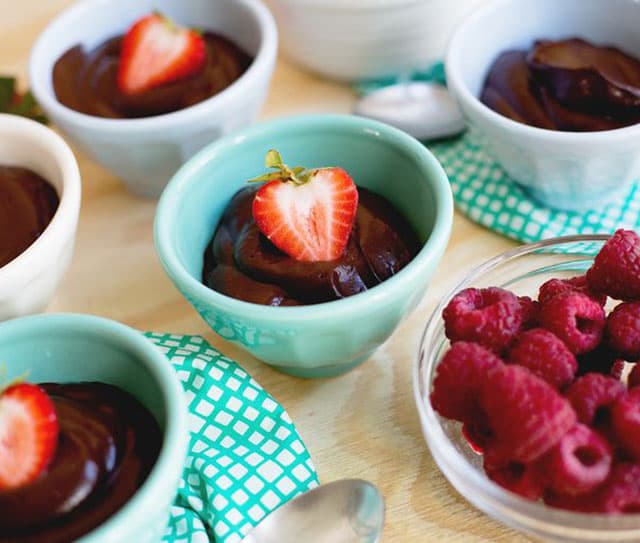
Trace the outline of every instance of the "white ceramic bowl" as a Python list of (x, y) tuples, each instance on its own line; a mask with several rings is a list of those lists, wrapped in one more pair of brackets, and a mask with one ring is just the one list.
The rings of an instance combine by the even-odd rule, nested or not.
[(541, 129), (516, 122), (493, 111), (479, 101), (478, 97), (491, 64), (501, 51), (512, 48), (529, 48), (535, 39), (545, 38), (554, 39), (579, 36), (600, 44), (612, 44), (640, 58), (640, 7), (635, 0), (493, 0), (461, 23), (451, 40), (446, 57), (446, 71), (449, 88), (459, 102), (472, 129), (476, 130), (494, 156), (511, 177), (527, 189), (534, 197), (547, 206), (571, 210), (601, 208), (604, 203), (620, 195), (633, 179), (640, 177), (640, 124), (620, 129), (597, 132), (564, 132)]
[[(158, 196), (172, 175), (182, 163), (198, 150), (215, 139), (248, 125), (256, 118), (265, 100), (274, 67), (277, 48), (277, 33), (274, 21), (267, 8), (258, 0), (102, 0), (82, 0), (56, 17), (39, 37), (32, 51), (29, 67), (32, 91), (50, 118), (84, 151), (121, 178), (133, 193), (150, 196)], [(90, 48), (115, 35), (124, 33), (137, 18), (154, 10), (159, 10), (182, 24), (219, 32), (229, 37), (255, 58), (245, 74), (222, 92), (193, 106), (169, 114), (137, 119), (110, 119), (87, 115), (71, 110), (57, 101), (52, 84), (52, 70), (58, 58), (71, 47), (80, 44)]]
[(392, 75), (427, 67), (435, 61), (442, 59), (447, 41), (455, 25), (474, 6), (480, 4), (483, 0), (268, 0), (278, 23), (282, 50), (290, 59), (311, 70), (327, 77), (343, 80), (370, 78)]
[(43, 177), (56, 189), (60, 202), (54, 217), (39, 238), (20, 255), (0, 269), (0, 321), (40, 311), (47, 305), (70, 262), (74, 245), (81, 198), (81, 184), (78, 165), (68, 145), (52, 130), (34, 121), (12, 115), (0, 114), (0, 164), (5, 165), (26, 167)]

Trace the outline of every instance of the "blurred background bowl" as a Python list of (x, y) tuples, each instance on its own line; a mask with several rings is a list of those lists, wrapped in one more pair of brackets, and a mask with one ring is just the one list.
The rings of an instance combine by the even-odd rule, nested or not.
[[(84, 0), (73, 5), (54, 19), (38, 38), (32, 50), (29, 68), (31, 87), (35, 97), (52, 120), (75, 144), (121, 179), (130, 191), (137, 194), (157, 197), (178, 167), (197, 151), (215, 139), (251, 124), (257, 116), (266, 98), (274, 67), (277, 50), (277, 33), (275, 23), (268, 9), (258, 0)], [(238, 80), (216, 95), (190, 107), (163, 115), (132, 119), (110, 119), (83, 114), (62, 105), (56, 98), (52, 83), (53, 67), (60, 56), (70, 48), (79, 44), (91, 49), (109, 38), (124, 33), (135, 20), (157, 9), (181, 24), (218, 32), (229, 38), (254, 57), (251, 66)]]
[(169, 520), (169, 510), (176, 494), (186, 455), (188, 439), (187, 410), (182, 387), (170, 363), (160, 350), (141, 334), (122, 324), (94, 316), (66, 314), (51, 314), (25, 317), (0, 324), (0, 351), (11, 378), (28, 372), (29, 381), (36, 383), (46, 382), (65, 383), (92, 381), (112, 384), (132, 394), (150, 411), (157, 421), (164, 435), (159, 457), (144, 483), (124, 506), (101, 525), (79, 539), (78, 543), (108, 543), (119, 542), (156, 543), (161, 540)]
[(581, 37), (598, 44), (611, 44), (640, 59), (640, 11), (636, 0), (536, 0), (491, 0), (462, 23), (455, 32), (446, 54), (446, 70), (448, 87), (459, 103), (471, 128), (476, 131), (482, 143), (512, 178), (523, 186), (536, 199), (546, 206), (569, 210), (600, 209), (608, 201), (620, 196), (640, 174), (640, 124), (614, 130), (595, 132), (562, 132), (533, 127), (512, 120), (493, 111), (479, 100), (486, 76), (493, 62), (501, 52), (510, 49), (529, 49), (536, 39), (559, 39), (571, 37)]
[(327, 77), (342, 80), (352, 80), (396, 75), (427, 68), (434, 62), (443, 58), (446, 42), (457, 23), (475, 6), (481, 4), (483, 0), (267, 0), (276, 18), (280, 34), (281, 48), (285, 55), (303, 67)]
[(53, 186), (59, 196), (59, 206), (50, 223), (34, 243), (12, 261), (0, 268), (0, 321), (44, 310), (54, 293), (70, 263), (74, 246), (81, 199), (81, 181), (78, 166), (72, 151), (62, 138), (46, 126), (28, 119), (12, 115), (0, 114), (0, 165), (24, 167), (34, 171)]
[(474, 269), (444, 297), (429, 319), (422, 338), (413, 377), (414, 393), (423, 433), (434, 460), (451, 485), (474, 506), (503, 523), (546, 541), (619, 543), (640, 540), (640, 514), (613, 515), (576, 513), (547, 506), (542, 503), (527, 500), (497, 485), (485, 475), (482, 465), (482, 456), (473, 450), (461, 432), (461, 424), (441, 417), (432, 407), (429, 398), (438, 365), (450, 343), (445, 336), (442, 312), (453, 296), (461, 290), (470, 287), (484, 288), (491, 286), (503, 287), (518, 294), (537, 298), (538, 286), (552, 278), (566, 278), (584, 274), (593, 263), (593, 259), (609, 236), (605, 235), (581, 235), (548, 240), (519, 247), (497, 256)]
[[(280, 371), (301, 377), (323, 377), (344, 373), (362, 362), (390, 336), (403, 317), (421, 300), (445, 250), (451, 229), (453, 212), (451, 190), (445, 173), (431, 153), (416, 140), (392, 127), (359, 117), (334, 115), (312, 115), (284, 119), (261, 124), (210, 145), (181, 168), (160, 198), (155, 221), (155, 243), (162, 265), (176, 286), (214, 331)], [(408, 220), (424, 245), (412, 261), (394, 276), (365, 292), (332, 302), (294, 307), (272, 307), (245, 302), (213, 291), (202, 283), (203, 254), (231, 197), (251, 179), (264, 172), (264, 157), (270, 148), (277, 148), (289, 162), (312, 168), (331, 165), (344, 167), (357, 183), (387, 198)]]

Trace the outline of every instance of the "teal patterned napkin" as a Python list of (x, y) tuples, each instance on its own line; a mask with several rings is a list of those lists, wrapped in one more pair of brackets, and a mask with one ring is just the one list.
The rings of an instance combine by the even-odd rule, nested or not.
[(311, 458), (287, 413), (270, 395), (235, 362), (223, 356), (199, 336), (147, 333), (146, 337), (155, 343), (171, 361), (184, 387), (188, 404), (191, 435), (189, 451), (176, 500), (171, 510), (170, 522), (163, 539), (164, 543), (237, 543), (268, 514), (293, 497), (318, 485), (318, 479)]
[[(503, 235), (522, 242), (532, 242), (557, 236), (614, 232), (617, 228), (640, 229), (640, 190), (636, 183), (632, 184), (626, 194), (597, 210), (582, 212), (562, 211), (548, 208), (531, 198), (521, 186), (515, 183), (485, 151), (471, 130), (459, 137), (426, 144), (443, 166), (448, 175), (457, 208), (472, 220)], [(434, 81), (445, 85), (444, 67), (441, 62), (426, 70), (412, 75), (411, 80)], [(357, 92), (364, 93), (398, 81), (391, 79), (362, 82), (357, 87)]]
[(617, 228), (640, 229), (640, 191), (637, 184), (632, 184), (627, 192), (620, 199), (605, 205), (601, 209), (582, 212), (562, 211), (548, 208), (529, 197), (525, 190), (513, 181), (477, 142), (471, 131), (467, 131), (464, 135), (454, 140), (428, 144), (429, 148), (440, 161), (448, 175), (457, 208), (475, 222), (506, 236), (522, 242), (532, 242), (553, 237), (578, 234), (613, 233)]

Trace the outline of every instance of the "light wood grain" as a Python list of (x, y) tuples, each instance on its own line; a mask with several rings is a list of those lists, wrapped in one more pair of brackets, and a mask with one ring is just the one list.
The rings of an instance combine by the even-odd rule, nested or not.
[[(83, 182), (82, 207), (74, 260), (48, 311), (91, 313), (112, 318), (140, 329), (202, 334), (218, 349), (241, 363), (289, 412), (311, 452), (322, 482), (348, 477), (372, 479), (383, 492), (388, 507), (383, 543), (528, 541), (524, 537), (508, 529), (474, 509), (452, 489), (436, 467), (423, 440), (413, 400), (411, 376), (419, 339), (426, 320), (438, 299), (471, 267), (511, 246), (511, 242), (476, 225), (456, 213), (451, 242), (435, 278), (416, 311), (404, 321), (390, 340), (365, 364), (345, 376), (329, 380), (305, 381), (280, 374), (213, 334), (167, 279), (156, 257), (152, 239), (152, 224), (156, 201), (130, 196), (113, 176), (77, 151)], [(348, 86), (329, 82), (301, 71), (280, 58), (267, 104), (261, 117), (265, 119), (301, 112), (350, 112), (355, 97)], [(53, 16), (72, 2), (68, 0), (0, 0), (0, 36), (0, 73), (16, 73), (26, 86), (28, 55), (35, 38)]]

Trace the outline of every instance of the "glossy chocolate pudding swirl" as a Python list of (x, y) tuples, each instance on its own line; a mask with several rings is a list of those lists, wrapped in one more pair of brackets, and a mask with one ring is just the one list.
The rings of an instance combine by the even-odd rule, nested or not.
[(153, 116), (176, 111), (191, 106), (216, 94), (228, 87), (246, 71), (252, 61), (251, 57), (229, 40), (219, 35), (208, 32), (203, 34), (207, 53), (205, 68), (196, 75), (165, 84), (130, 97), (120, 91), (117, 82), (122, 36), (115, 37), (88, 51), (80, 45), (71, 48), (58, 59), (53, 69), (53, 86), (57, 99), (66, 106), (79, 112), (95, 116), (113, 118), (131, 118)]
[(227, 208), (204, 255), (203, 282), (212, 289), (235, 298), (254, 303), (276, 306), (303, 305), (330, 301), (360, 293), (391, 277), (406, 265), (417, 253), (421, 246), (415, 233), (409, 224), (387, 200), (359, 186), (359, 201), (356, 218), (344, 255), (336, 260), (325, 262), (299, 262), (278, 249), (258, 230), (252, 215), (252, 202), (258, 187), (248, 187), (236, 193)]
[(41, 177), (32, 171), (24, 168), (11, 166), (0, 166), (0, 268), (10, 262), (23, 252), (41, 235), (52, 219), (58, 207), (59, 199), (55, 189)]
[(559, 41), (537, 40), (529, 51), (515, 50), (503, 52), (492, 65), (482, 92), (481, 101), (497, 112), (516, 121), (540, 128), (567, 131), (594, 131), (614, 129), (640, 123), (640, 61), (613, 47), (597, 46), (578, 38)]
[(35, 482), (12, 490), (0, 492), (0, 543), (68, 543), (97, 527), (122, 507), (144, 482), (158, 457), (162, 441), (161, 431), (153, 416), (131, 395), (115, 387), (100, 383), (79, 383), (75, 384), (47, 384), (41, 385), (53, 401), (58, 418), (60, 430), (57, 451), (49, 467)]

